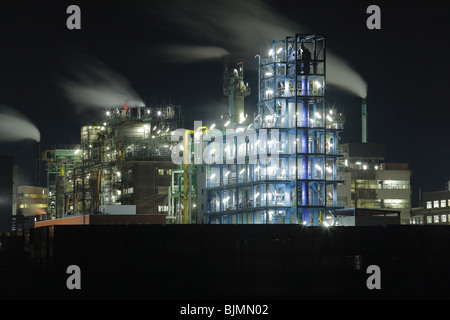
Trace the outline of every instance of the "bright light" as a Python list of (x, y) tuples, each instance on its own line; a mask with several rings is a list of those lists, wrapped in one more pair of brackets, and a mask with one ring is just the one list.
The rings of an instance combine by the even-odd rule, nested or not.
[(344, 161), (345, 166), (348, 166), (348, 161), (346, 158)]
[(333, 110), (331, 108), (329, 111), (330, 115), (333, 114)]
[(307, 225), (307, 222), (305, 221), (303, 221), (303, 225)]
[(322, 171), (322, 169), (317, 163), (315, 166), (317, 170)]
[(76, 149), (78, 150), (75, 150), (75, 155), (77, 155), (80, 151), (80, 149)]
[(223, 199), (223, 203), (226, 203), (230, 198), (231, 197), (227, 197)]
[(316, 112), (315, 115), (318, 119), (321, 119), (321, 116), (319, 112)]
[(277, 51), (277, 54), (279, 54), (282, 50), (281, 46)]
[(326, 227), (329, 227), (329, 225), (326, 221), (324, 223), (323, 221), (323, 225)]
[(273, 116), (269, 115), (268, 115), (264, 118), (268, 121), (271, 121), (273, 118)]
[(226, 128), (230, 123), (229, 119), (224, 125)]
[(155, 131), (157, 127), (156, 125), (153, 129), (153, 131)]
[(332, 169), (331, 168), (327, 166), (326, 169), (329, 173), (332, 173)]
[(240, 172), (240, 174), (243, 174), (245, 171), (245, 169), (242, 169)]
[(270, 72), (266, 72), (265, 75), (267, 76), (271, 76), (274, 75)]
[(167, 133), (170, 129), (171, 128), (167, 128), (165, 132)]
[(375, 166), (375, 170), (378, 170), (378, 166)]
[(158, 130), (157, 134), (160, 134), (161, 130)]
[(258, 166), (255, 168), (255, 172), (258, 172), (260, 170), (260, 166)]
[(148, 108), (147, 113), (147, 114), (151, 114), (149, 113), (151, 112)]
[(363, 165), (363, 170), (367, 170), (367, 165)]
[(273, 94), (273, 90), (266, 90), (266, 94), (268, 95), (269, 94)]
[(211, 130), (215, 128), (216, 124), (214, 124), (216, 123), (212, 124), (210, 128)]
[(269, 52), (269, 56), (273, 55), (273, 49), (270, 49)]
[(211, 175), (210, 178), (210, 179), (214, 179), (216, 175), (215, 173)]
[(230, 171), (228, 171), (225, 173), (225, 177), (227, 177), (230, 173)]
[(258, 191), (255, 195), (255, 198), (259, 197), (260, 193)]
[(161, 115), (161, 111), (159, 111), (157, 113), (159, 117)]
[(106, 115), (109, 116), (110, 116), (110, 111), (106, 111)]
[(117, 171), (119, 172), (116, 172), (116, 174), (119, 178), (121, 176), (121, 172)]
[(321, 84), (317, 81), (315, 81), (315, 84), (317, 88), (321, 88)]
[(329, 116), (331, 115), (327, 115), (327, 117), (328, 121), (332, 122), (334, 120)]

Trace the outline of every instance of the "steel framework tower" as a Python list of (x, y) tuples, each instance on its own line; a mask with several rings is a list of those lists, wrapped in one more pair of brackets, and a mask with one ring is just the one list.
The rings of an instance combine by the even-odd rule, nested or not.
[[(340, 206), (337, 200), (337, 184), (344, 181), (337, 176), (338, 140), (338, 133), (343, 127), (334, 110), (326, 108), (325, 99), (326, 76), (325, 40), (322, 35), (298, 35), (274, 41), (267, 55), (259, 55), (258, 115), (250, 126), (235, 126), (234, 136), (229, 134), (222, 140), (221, 145), (209, 145), (210, 153), (220, 154), (219, 158), (222, 162), (209, 165), (206, 171), (206, 215), (208, 223), (301, 223), (307, 225), (318, 225), (325, 224), (327, 216)], [(265, 161), (261, 154), (271, 155), (271, 162)]]

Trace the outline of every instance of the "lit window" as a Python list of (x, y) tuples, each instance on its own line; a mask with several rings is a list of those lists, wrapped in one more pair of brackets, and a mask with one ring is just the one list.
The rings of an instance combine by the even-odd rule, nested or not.
[(428, 209), (432, 208), (432, 202), (431, 201), (427, 201), (426, 204), (426, 208)]
[(446, 223), (447, 221), (447, 216), (448, 215), (444, 214), (442, 215), (441, 216), (441, 222)]
[(446, 200), (441, 200), (441, 207), (446, 207)]
[(439, 215), (434, 215), (433, 218), (433, 222), (435, 223), (439, 223)]
[(427, 224), (431, 224), (432, 222), (432, 216), (427, 216)]
[(439, 200), (435, 200), (434, 202), (433, 200), (433, 207), (435, 208), (439, 208)]

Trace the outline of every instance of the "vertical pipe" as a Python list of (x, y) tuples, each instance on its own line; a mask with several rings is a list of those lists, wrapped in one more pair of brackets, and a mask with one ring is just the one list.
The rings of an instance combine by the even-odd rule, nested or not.
[(363, 143), (367, 143), (368, 139), (367, 130), (367, 108), (366, 99), (363, 99), (362, 102), (361, 112), (362, 118), (362, 141)]
[(36, 185), (38, 188), (41, 184), (41, 179), (40, 174), (41, 169), (40, 165), (41, 159), (40, 151), (41, 149), (41, 145), (40, 140), (37, 145), (37, 149), (36, 166)]

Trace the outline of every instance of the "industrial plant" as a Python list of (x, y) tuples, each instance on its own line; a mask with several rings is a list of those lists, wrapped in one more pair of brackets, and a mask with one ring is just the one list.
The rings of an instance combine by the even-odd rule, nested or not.
[[(365, 98), (361, 103), (362, 137), (359, 146), (340, 143), (340, 134), (344, 129), (345, 117), (339, 109), (328, 107), (326, 100), (326, 48), (324, 36), (299, 34), (274, 41), (264, 54), (258, 54), (258, 83), (255, 91), (246, 81), (243, 62), (230, 65), (226, 57), (223, 63), (223, 94), (228, 100), (228, 113), (216, 114), (216, 120), (203, 123), (201, 116), (192, 129), (184, 129), (184, 111), (182, 106), (170, 104), (158, 107), (147, 107), (143, 102), (125, 101), (120, 107), (104, 109), (103, 117), (80, 128), (79, 144), (55, 146), (48, 150), (38, 151), (37, 182), (34, 198), (44, 196), (48, 203), (31, 206), (16, 201), (24, 198), (15, 192), (14, 206), (24, 210), (13, 212), (14, 230), (35, 223), (35, 226), (74, 222), (66, 219), (82, 215), (159, 215), (158, 220), (168, 224), (299, 224), (307, 226), (355, 225), (354, 219), (343, 219), (341, 215), (348, 216), (348, 209), (372, 209), (386, 215), (398, 216), (397, 209), (401, 209), (401, 218), (394, 223), (408, 224), (410, 208), (410, 172), (407, 164), (385, 164), (383, 147), (368, 142), (367, 107)], [(258, 94), (257, 114), (249, 116), (245, 108), (245, 98), (251, 94)], [(389, 190), (401, 190), (401, 195), (389, 195)], [(400, 166), (402, 171), (391, 170)], [(41, 166), (45, 172), (41, 179)]]
[[(362, 266), (384, 263), (393, 270), (390, 276), (397, 275), (399, 261), (407, 261), (395, 240), (410, 230), (393, 228), (430, 221), (433, 213), (417, 210), (411, 221), (411, 171), (407, 163), (387, 162), (383, 144), (368, 142), (368, 107), (366, 99), (361, 100), (361, 143), (341, 143), (346, 117), (340, 108), (327, 103), (327, 57), (325, 37), (317, 34), (298, 34), (272, 41), (272, 46), (254, 57), (258, 62), (258, 82), (250, 85), (245, 76), (243, 62), (229, 64), (227, 59), (223, 60), (223, 94), (228, 100), (228, 111), (205, 121), (200, 113), (192, 128), (185, 129), (185, 114), (190, 111), (173, 103), (150, 107), (141, 102), (125, 101), (113, 108), (105, 108), (100, 117), (80, 127), (78, 144), (57, 145), (43, 151), (38, 143), (36, 186), (17, 186), (11, 158), (0, 158), (11, 202), (2, 202), (0, 221), (8, 230), (2, 230), (3, 249), (10, 250), (20, 247), (19, 253), (29, 256), (37, 268), (53, 275), (71, 261), (89, 270), (93, 285), (87, 290), (89, 297), (135, 297), (168, 298), (205, 297), (205, 292), (217, 298), (339, 297), (342, 291), (352, 297), (371, 297), (372, 292), (360, 287)], [(257, 114), (251, 115), (247, 112), (245, 98), (257, 94)], [(51, 298), (61, 292), (69, 298), (72, 293), (60, 288), (58, 276), (52, 286)], [(437, 200), (426, 198), (428, 210), (450, 197), (448, 193)], [(325, 289), (325, 294), (315, 290), (318, 280)], [(394, 256), (393, 260), (382, 260), (388, 250)], [(450, 221), (441, 209), (441, 223)], [(142, 282), (157, 289), (147, 291)], [(209, 282), (212, 278), (217, 282), (211, 290)], [(387, 291), (388, 296), (396, 297), (396, 291)], [(119, 269), (124, 278), (115, 276)], [(107, 282), (112, 276), (115, 284)]]

